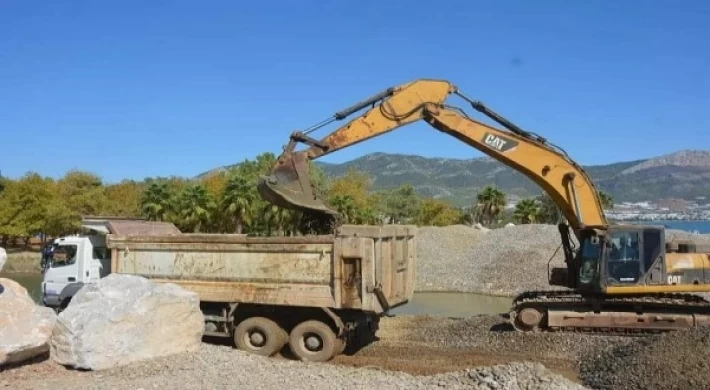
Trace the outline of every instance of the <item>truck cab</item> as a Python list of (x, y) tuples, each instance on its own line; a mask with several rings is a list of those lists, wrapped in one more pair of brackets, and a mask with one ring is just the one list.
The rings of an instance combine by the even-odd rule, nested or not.
[(43, 258), (43, 269), (44, 275), (41, 287), (43, 305), (53, 308), (58, 312), (65, 308), (71, 299), (84, 285), (96, 282), (111, 273), (111, 250), (107, 248), (107, 235), (114, 234), (142, 235), (149, 234), (182, 234), (173, 223), (149, 221), (141, 219), (104, 216), (84, 216), (81, 225), (86, 234), (61, 237), (53, 240), (51, 254), (46, 262)]
[(43, 305), (59, 311), (66, 307), (72, 297), (83, 285), (95, 282), (109, 273), (111, 264), (110, 251), (106, 248), (106, 235), (97, 234), (79, 236), (79, 235), (56, 238), (52, 243), (53, 251), (46, 264), (41, 288)]

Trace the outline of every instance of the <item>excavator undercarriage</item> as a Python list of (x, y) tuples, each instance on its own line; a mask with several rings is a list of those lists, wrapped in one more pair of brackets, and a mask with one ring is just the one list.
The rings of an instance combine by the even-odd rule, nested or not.
[[(259, 178), (258, 191), (265, 200), (284, 208), (302, 211), (318, 220), (336, 225), (338, 214), (319, 197), (310, 180), (309, 169), (310, 161), (420, 120), (518, 171), (536, 183), (557, 204), (564, 222), (559, 225), (566, 266), (552, 270), (550, 285), (567, 288), (563, 290), (525, 292), (515, 297), (509, 323), (518, 331), (579, 331), (599, 333), (646, 334), (699, 326), (710, 325), (710, 301), (694, 293), (710, 293), (710, 248), (703, 248), (687, 242), (666, 243), (663, 227), (608, 224), (597, 188), (587, 173), (561, 149), (540, 136), (523, 130), (478, 102), (469, 98), (446, 80), (419, 79), (387, 90), (346, 109), (303, 131), (294, 132), (270, 175)], [(461, 109), (444, 104), (444, 100), (451, 94), (459, 95), (475, 109), (503, 127), (497, 128), (472, 119)], [(311, 138), (309, 133), (370, 106), (368, 111), (319, 140)], [(295, 151), (297, 144), (307, 144), (306, 150)]]
[(647, 294), (617, 297), (605, 295), (584, 294), (567, 291), (544, 291), (526, 292), (517, 296), (513, 302), (513, 307), (509, 315), (509, 321), (517, 331), (566, 331), (611, 334), (647, 334), (710, 325), (710, 302), (698, 295), (679, 293), (669, 293)]

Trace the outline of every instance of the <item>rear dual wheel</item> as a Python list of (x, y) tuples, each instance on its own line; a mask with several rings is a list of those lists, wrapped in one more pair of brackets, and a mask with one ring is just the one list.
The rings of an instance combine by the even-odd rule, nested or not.
[(329, 360), (341, 352), (345, 347), (345, 340), (338, 338), (330, 326), (320, 321), (314, 320), (308, 320), (294, 327), (290, 334), (289, 341), (289, 345), (291, 350), (298, 359), (305, 361), (320, 362), (324, 362)]
[(241, 321), (234, 331), (234, 342), (238, 349), (258, 355), (265, 356), (272, 356), (279, 352), (288, 341), (288, 333), (272, 320), (264, 317), (252, 317)]

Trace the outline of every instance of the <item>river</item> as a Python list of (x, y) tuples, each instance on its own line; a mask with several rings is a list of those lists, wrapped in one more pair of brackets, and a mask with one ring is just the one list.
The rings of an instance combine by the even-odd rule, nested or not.
[(669, 229), (685, 230), (689, 232), (696, 232), (702, 234), (710, 234), (710, 220), (656, 220), (650, 221), (630, 221), (627, 223), (639, 224), (658, 225), (662, 225)]

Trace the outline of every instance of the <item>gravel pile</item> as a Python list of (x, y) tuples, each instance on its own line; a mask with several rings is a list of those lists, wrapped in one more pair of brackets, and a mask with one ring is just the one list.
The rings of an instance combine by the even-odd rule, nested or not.
[(0, 384), (11, 384), (14, 389), (44, 388), (59, 389), (107, 389), (202, 388), (219, 389), (244, 388), (277, 389), (288, 388), (292, 390), (327, 388), (378, 389), (431, 389), (435, 388), (468, 389), (583, 389), (561, 376), (551, 373), (540, 364), (526, 363), (498, 366), (430, 376), (414, 376), (403, 372), (387, 371), (370, 368), (355, 368), (325, 364), (306, 363), (254, 356), (235, 350), (230, 347), (204, 344), (198, 352), (173, 355), (104, 371), (92, 372), (68, 371), (48, 361), (40, 364), (45, 366), (41, 375), (31, 375), (29, 366), (0, 374)]
[(450, 388), (482, 389), (480, 390), (497, 389), (522, 390), (582, 390), (588, 388), (574, 383), (559, 375), (552, 373), (540, 363), (523, 362), (489, 367), (483, 367), (466, 371), (462, 373), (440, 375), (433, 378), (439, 377), (437, 385)]
[[(469, 226), (457, 225), (445, 227), (420, 227), (418, 235), (418, 270), (417, 291), (445, 291), (472, 292), (508, 296), (514, 296), (524, 291), (565, 289), (563, 287), (551, 286), (548, 282), (548, 261), (551, 268), (556, 266), (564, 267), (564, 255), (560, 246), (561, 239), (556, 225), (529, 224), (495, 229), (486, 232)], [(710, 243), (710, 234), (699, 235), (677, 230), (666, 230), (666, 239), (685, 239)]]
[(657, 336), (639, 339), (628, 345), (615, 347), (589, 354), (583, 358), (580, 371), (582, 378), (586, 384), (596, 389), (710, 389), (710, 328), (699, 328), (673, 332)]
[(564, 265), (564, 258), (561, 249), (556, 252), (561, 242), (557, 227), (553, 225), (518, 225), (484, 232), (473, 227), (461, 226), (439, 227), (421, 227), (419, 231), (418, 258), (419, 266), (417, 291), (444, 291), (475, 292), (511, 296), (523, 291), (534, 289), (553, 289), (548, 285), (547, 264), (554, 255), (551, 265)]
[[(65, 369), (50, 360), (0, 372), (0, 387), (9, 386), (14, 389), (116, 389), (199, 388), (221, 389), (232, 388), (260, 388), (265, 389), (288, 388), (293, 390), (325, 388), (384, 389), (543, 389), (584, 389), (554, 370), (576, 369), (579, 354), (590, 349), (620, 345), (612, 338), (573, 334), (522, 334), (515, 332), (489, 330), (501, 321), (501, 317), (486, 315), (460, 320), (421, 316), (388, 318), (383, 320), (380, 341), (367, 347), (354, 356), (340, 356), (341, 361), (323, 364), (297, 362), (277, 357), (267, 358), (250, 355), (227, 346), (202, 343), (198, 351), (167, 356), (101, 371), (88, 372)], [(426, 375), (414, 375), (417, 370), (407, 370), (407, 361), (442, 370)]]

